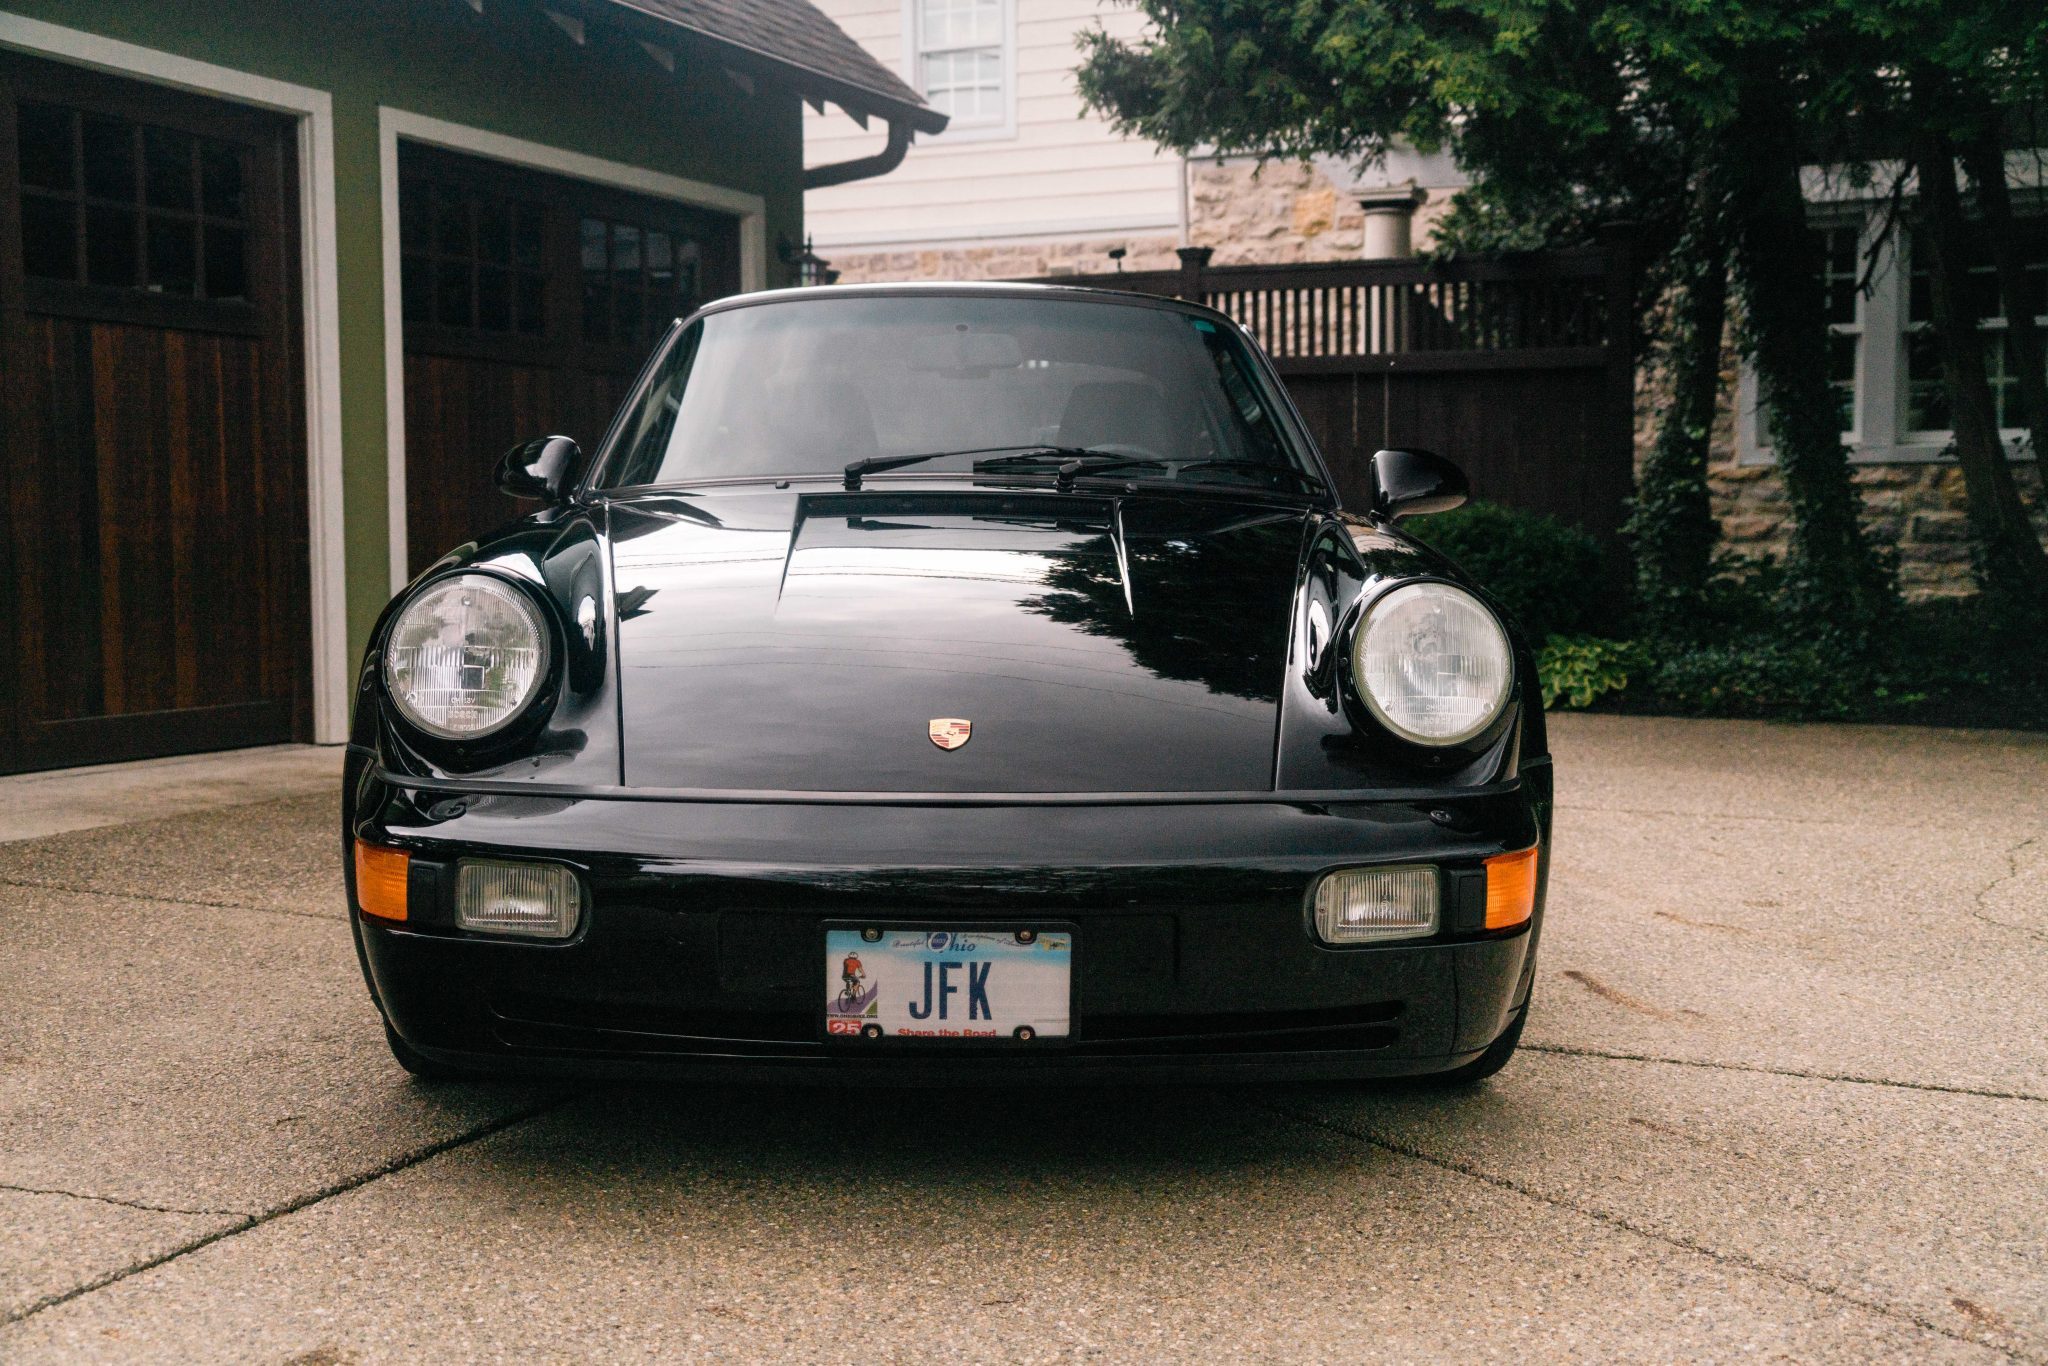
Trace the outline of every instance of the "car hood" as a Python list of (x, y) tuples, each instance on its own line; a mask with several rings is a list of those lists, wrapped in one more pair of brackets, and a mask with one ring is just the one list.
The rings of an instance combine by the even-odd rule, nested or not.
[[(1170, 494), (1105, 497), (956, 488), (813, 493), (756, 488), (633, 498), (610, 506), (623, 782), (629, 787), (851, 792), (1188, 792), (1270, 790), (1295, 588), (1310, 510), (1267, 502)], [(967, 742), (949, 750), (933, 741), (935, 726), (965, 722)]]

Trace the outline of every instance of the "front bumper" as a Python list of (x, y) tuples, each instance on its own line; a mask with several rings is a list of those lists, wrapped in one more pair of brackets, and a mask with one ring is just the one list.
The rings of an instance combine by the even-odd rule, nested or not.
[[(1477, 796), (1431, 795), (1403, 801), (967, 806), (690, 802), (465, 793), (386, 779), (351, 753), (343, 835), (410, 851), (412, 919), (402, 925), (351, 915), (366, 977), (384, 1017), (406, 1043), (431, 1060), (482, 1071), (620, 1076), (670, 1072), (899, 1082), (1401, 1076), (1449, 1070), (1475, 1058), (1509, 1026), (1526, 999), (1543, 909), (1516, 930), (1456, 932), (1384, 946), (1329, 948), (1313, 938), (1306, 896), (1318, 872), (1357, 864), (1433, 862), (1454, 873), (1535, 842), (1549, 843), (1548, 765), (1531, 765), (1514, 786)], [(828, 1040), (822, 1030), (825, 922), (1074, 925), (1073, 1038), (1019, 1049)], [(576, 867), (589, 895), (580, 930), (565, 943), (522, 942), (466, 933), (452, 924), (453, 866), (463, 856), (543, 857)]]

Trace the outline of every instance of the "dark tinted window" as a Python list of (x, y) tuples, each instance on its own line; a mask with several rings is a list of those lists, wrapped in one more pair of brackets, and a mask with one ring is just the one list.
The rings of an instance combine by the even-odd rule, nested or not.
[(1273, 399), (1236, 330), (1207, 319), (1159, 308), (1072, 299), (935, 295), (798, 300), (717, 312), (695, 324), (666, 357), (638, 412), (631, 414), (605, 480), (612, 487), (722, 477), (837, 473), (850, 461), (879, 456), (958, 452), (917, 466), (917, 473), (961, 472), (1002, 451), (1052, 445), (1080, 447), (1159, 464), (1118, 471), (1121, 477), (1296, 487), (1299, 467), (1278, 427)]
[(546, 331), (545, 300), (546, 273), (541, 262), (542, 208), (538, 204), (489, 194), (465, 186), (409, 179), (401, 187), (400, 214), (402, 265), (401, 303), (405, 321), (475, 332), (539, 335)]
[(20, 160), (24, 269), (32, 277), (93, 284), (187, 298), (238, 299), (247, 293), (243, 150), (231, 143), (106, 115), (24, 100), (17, 108), (17, 149)]

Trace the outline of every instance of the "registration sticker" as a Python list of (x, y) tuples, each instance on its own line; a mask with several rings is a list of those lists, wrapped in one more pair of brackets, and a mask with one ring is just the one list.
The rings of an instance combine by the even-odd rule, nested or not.
[(828, 928), (825, 949), (825, 1029), (829, 1036), (846, 1038), (1026, 1042), (1067, 1037), (1071, 1026), (1070, 1007), (1073, 934), (1061, 929), (881, 928)]

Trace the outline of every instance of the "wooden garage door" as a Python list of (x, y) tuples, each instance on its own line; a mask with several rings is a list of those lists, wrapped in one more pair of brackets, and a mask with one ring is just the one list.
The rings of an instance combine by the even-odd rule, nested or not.
[(497, 491), (491, 475), (506, 448), (535, 436), (562, 433), (593, 449), (655, 341), (673, 318), (738, 288), (738, 228), (734, 218), (412, 144), (401, 144), (401, 207), (408, 552), (412, 571), (525, 510)]
[(29, 59), (0, 56), (0, 576), (0, 772), (307, 738), (310, 726), (306, 502), (293, 151), (290, 125), (274, 116)]

